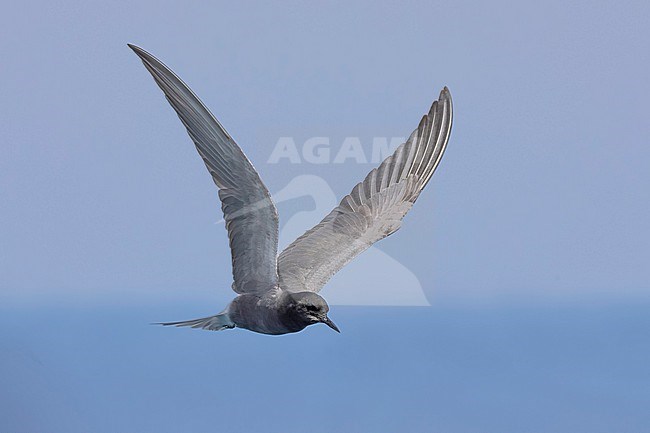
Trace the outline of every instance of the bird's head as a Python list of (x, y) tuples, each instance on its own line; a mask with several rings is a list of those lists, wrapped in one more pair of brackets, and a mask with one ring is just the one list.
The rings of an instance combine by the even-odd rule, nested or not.
[(327, 315), (329, 310), (329, 306), (323, 298), (314, 292), (299, 292), (299, 293), (290, 294), (292, 301), (290, 305), (294, 312), (300, 319), (308, 324), (323, 323), (325, 324), (337, 332), (341, 332), (338, 328)]

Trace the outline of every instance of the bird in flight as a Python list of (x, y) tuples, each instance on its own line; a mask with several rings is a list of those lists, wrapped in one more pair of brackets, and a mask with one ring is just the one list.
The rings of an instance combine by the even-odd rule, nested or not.
[(312, 324), (323, 323), (339, 333), (338, 328), (328, 316), (329, 305), (318, 293), (330, 278), (354, 258), (376, 242), (400, 229), (402, 219), (411, 208), (437, 168), (449, 140), (452, 123), (452, 103), (450, 94), (446, 86), (405, 143), (366, 176), (321, 222), (298, 238), (278, 255), (278, 214), (269, 192), (251, 163), (240, 148), (217, 120), (193, 92), (177, 75), (151, 54), (129, 43), (130, 48), (137, 54), (185, 126), (218, 189), (232, 256), (233, 290), (238, 296), (219, 314), (194, 320), (162, 323), (162, 325), (186, 326), (216, 331), (238, 327), (259, 333), (276, 335), (298, 332)]

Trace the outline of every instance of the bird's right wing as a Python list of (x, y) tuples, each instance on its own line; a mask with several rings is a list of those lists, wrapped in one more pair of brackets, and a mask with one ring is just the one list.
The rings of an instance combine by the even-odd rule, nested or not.
[(445, 86), (438, 100), (434, 102), (428, 114), (423, 117), (418, 127), (405, 142), (377, 168), (372, 170), (363, 181), (355, 186), (351, 193), (342, 200), (338, 206), (317, 225), (296, 240), (281, 253), (278, 259), (278, 270), (281, 288), (292, 292), (311, 291), (318, 292), (331, 277), (350, 261), (373, 244), (398, 230), (402, 220), (432, 176), (440, 161), (449, 139), (452, 123), (452, 101), (448, 90)]
[(277, 271), (278, 215), (269, 193), (253, 166), (235, 142), (188, 86), (168, 68), (151, 54), (140, 48), (129, 44), (130, 48), (138, 55), (159, 86), (185, 126), (218, 189), (232, 253), (233, 282), (233, 290), (238, 293), (249, 293), (264, 292), (276, 286), (278, 278)]

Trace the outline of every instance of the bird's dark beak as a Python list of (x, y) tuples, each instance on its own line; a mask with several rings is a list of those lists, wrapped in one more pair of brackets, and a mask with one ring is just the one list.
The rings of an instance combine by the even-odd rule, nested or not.
[(340, 333), (340, 331), (339, 329), (329, 317), (325, 317), (325, 319), (321, 322), (325, 324), (335, 331), (339, 333)]

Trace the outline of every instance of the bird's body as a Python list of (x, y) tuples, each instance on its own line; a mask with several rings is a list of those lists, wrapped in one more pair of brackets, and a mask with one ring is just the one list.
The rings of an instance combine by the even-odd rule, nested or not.
[(245, 294), (237, 296), (224, 311), (216, 315), (188, 321), (162, 323), (166, 325), (187, 326), (211, 330), (223, 330), (237, 327), (264, 334), (277, 335), (299, 332), (309, 325), (316, 323), (324, 323), (338, 332), (338, 329), (327, 316), (329, 308), (324, 299), (314, 292), (303, 292), (293, 293), (279, 288), (275, 288), (259, 295)]
[(222, 313), (201, 319), (163, 324), (217, 330), (237, 327), (261, 333), (277, 335), (297, 332), (314, 323), (323, 323), (339, 331), (327, 315), (329, 308), (325, 300), (317, 294), (330, 278), (351, 260), (373, 244), (398, 230), (402, 219), (411, 208), (437, 168), (448, 142), (452, 121), (451, 97), (446, 87), (407, 141), (370, 173), (321, 222), (301, 236), (278, 255), (278, 214), (270, 195), (252, 165), (231, 137), (196, 96), (171, 70), (150, 54), (138, 47), (129, 45), (141, 59), (182, 121), (218, 188), (232, 252), (233, 289), (238, 295)]
[(285, 290), (277, 288), (260, 295), (245, 294), (237, 296), (224, 311), (214, 316), (188, 321), (163, 323), (167, 325), (188, 326), (212, 330), (221, 330), (237, 327), (264, 334), (277, 335), (299, 332), (309, 325), (320, 322), (324, 323), (338, 331), (337, 327), (327, 318), (327, 312), (329, 308), (324, 300), (318, 295), (312, 292), (306, 292), (293, 294)]

